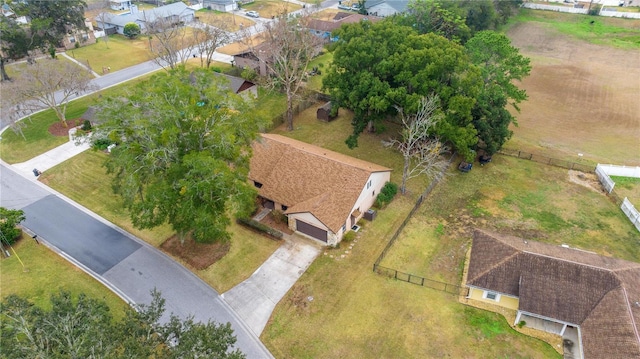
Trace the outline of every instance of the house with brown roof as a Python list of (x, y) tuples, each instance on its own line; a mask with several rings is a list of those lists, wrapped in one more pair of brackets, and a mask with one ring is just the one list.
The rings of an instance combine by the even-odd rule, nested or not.
[(338, 12), (333, 18), (332, 20), (327, 20), (311, 18), (305, 23), (306, 27), (315, 35), (322, 38), (326, 41), (337, 41), (337, 38), (332, 38), (330, 33), (339, 28), (344, 24), (355, 23), (362, 21), (367, 21), (376, 22), (382, 20), (382, 18), (369, 15), (364, 15), (352, 13)]
[(279, 135), (273, 134), (263, 134), (253, 145), (253, 154), (250, 165), (249, 179), (253, 182), (265, 207), (282, 211), (287, 216), (290, 229), (306, 236), (334, 245), (341, 241), (344, 234), (349, 231), (372, 205), (384, 184), (390, 180), (391, 169), (372, 163)]
[(516, 310), (515, 325), (522, 322), (527, 326), (563, 336), (569, 331), (577, 332), (578, 343), (574, 343), (574, 358), (612, 358), (623, 359), (640, 358), (640, 264), (619, 259), (599, 255), (566, 246), (558, 246), (477, 230), (474, 234), (470, 258), (468, 262), (466, 285), (469, 289), (468, 298)]

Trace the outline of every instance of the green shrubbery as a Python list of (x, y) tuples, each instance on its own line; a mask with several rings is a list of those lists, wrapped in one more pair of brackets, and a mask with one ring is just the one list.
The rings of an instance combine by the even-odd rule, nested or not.
[(237, 222), (257, 231), (262, 232), (276, 239), (282, 239), (283, 233), (257, 221), (250, 219), (242, 218), (238, 218)]
[(381, 191), (378, 195), (375, 203), (378, 208), (383, 208), (386, 204), (390, 203), (393, 198), (397, 194), (398, 188), (397, 184), (391, 182), (387, 182), (384, 186)]
[(13, 210), (1, 207), (0, 208), (0, 230), (4, 236), (0, 237), (0, 238), (4, 244), (12, 244), (20, 237), (22, 230), (16, 226), (25, 219), (24, 212), (21, 210)]

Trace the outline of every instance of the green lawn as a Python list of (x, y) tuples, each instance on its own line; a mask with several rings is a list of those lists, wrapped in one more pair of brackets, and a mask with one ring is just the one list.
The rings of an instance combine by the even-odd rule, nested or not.
[(640, 178), (626, 177), (614, 176), (610, 176), (615, 183), (614, 190), (621, 198), (627, 197), (630, 202), (637, 208), (635, 209), (640, 209)]
[(101, 75), (103, 67), (110, 67), (112, 72), (126, 68), (152, 59), (149, 50), (149, 42), (148, 37), (142, 36), (135, 40), (131, 40), (121, 35), (116, 34), (110, 36), (108, 41), (101, 39), (95, 44), (84, 46), (77, 49), (68, 50), (67, 54), (71, 57), (84, 62), (88, 61), (92, 69), (96, 72)]
[[(49, 308), (49, 296), (60, 290), (68, 291), (75, 297), (80, 293), (84, 293), (93, 298), (104, 299), (116, 318), (122, 317), (127, 304), (97, 281), (53, 252), (43, 245), (39, 245), (26, 234), (20, 241), (13, 246), (17, 256), (11, 251), (12, 257), (0, 259), (0, 293), (3, 298), (11, 294), (16, 294), (27, 298), (38, 306)], [(24, 268), (20, 263), (19, 258), (24, 264)]]
[(483, 167), (477, 166), (471, 172), (463, 174), (454, 169), (444, 182), (437, 187), (405, 229), (382, 263), (383, 266), (429, 278), (434, 278), (452, 283), (460, 282), (463, 262), (473, 228), (485, 228), (557, 245), (564, 244), (605, 255), (636, 261), (640, 261), (640, 242), (637, 231), (616, 205), (602, 193), (569, 181), (567, 170), (505, 156), (494, 156), (492, 163)]
[(242, 10), (232, 13), (223, 12), (212, 10), (202, 9), (196, 12), (196, 16), (200, 22), (213, 26), (224, 29), (231, 32), (235, 32), (243, 28), (253, 26), (255, 22), (238, 14), (245, 14)]
[[(43, 173), (40, 180), (44, 183), (120, 227), (151, 244), (158, 247), (174, 233), (169, 225), (165, 225), (149, 230), (140, 230), (133, 227), (127, 212), (122, 206), (117, 196), (112, 193), (110, 179), (102, 165), (106, 159), (107, 154), (89, 150)], [(230, 251), (223, 259), (207, 269), (194, 272), (204, 280), (219, 291), (224, 292), (247, 278), (276, 250), (280, 243), (259, 235), (233, 223), (230, 229), (232, 236)]]
[(279, 0), (257, 0), (247, 4), (243, 4), (240, 11), (257, 11), (262, 18), (270, 18), (275, 16), (279, 16), (285, 14), (298, 10), (303, 7), (300, 5)]
[(521, 8), (518, 15), (509, 19), (509, 24), (532, 21), (545, 23), (554, 28), (562, 33), (596, 44), (605, 45), (627, 49), (640, 49), (640, 22), (634, 19), (615, 18), (564, 13), (549, 11), (543, 11)]
[(510, 328), (503, 317), (465, 306), (457, 302), (457, 297), (384, 277), (372, 272), (372, 264), (394, 231), (400, 224), (413, 205), (414, 198), (398, 196), (388, 207), (380, 211), (375, 221), (364, 223), (350, 249), (344, 243), (337, 249), (328, 249), (311, 266), (277, 306), (261, 338), (274, 355), (279, 358), (459, 358), (469, 357), (486, 358), (511, 357), (518, 358), (559, 358), (558, 354), (547, 344), (516, 332)]
[[(58, 121), (53, 110), (46, 110), (33, 115), (29, 118), (22, 120), (27, 125), (23, 130), (25, 138), (10, 129), (6, 130), (2, 135), (0, 142), (0, 158), (11, 164), (23, 162), (54, 148), (68, 141), (68, 136), (63, 136), (59, 137), (51, 135), (48, 130), (51, 125)], [(90, 106), (98, 104), (102, 96), (111, 96), (125, 93), (130, 87), (148, 78), (152, 74), (149, 74), (127, 82), (126, 84), (111, 88), (80, 98), (69, 103), (66, 114), (66, 119), (74, 119), (80, 117), (87, 109)]]
[(322, 79), (328, 70), (330, 64), (333, 58), (333, 52), (326, 51), (325, 53), (313, 59), (310, 63), (308, 67), (309, 71), (315, 67), (317, 67), (321, 74), (309, 77), (307, 81), (307, 88), (317, 91), (321, 91), (322, 87)]

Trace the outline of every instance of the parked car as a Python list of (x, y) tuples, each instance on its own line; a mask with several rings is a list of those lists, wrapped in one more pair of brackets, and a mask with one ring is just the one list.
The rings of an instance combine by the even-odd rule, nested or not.
[(351, 6), (351, 10), (354, 11), (359, 11), (360, 9), (360, 5), (358, 4), (352, 4)]
[(255, 18), (259, 18), (260, 17), (258, 12), (256, 11), (248, 11), (244, 13), (246, 14), (244, 15)]
[(338, 9), (347, 10), (351, 10), (351, 7), (346, 5), (340, 4), (339, 6), (338, 4)]

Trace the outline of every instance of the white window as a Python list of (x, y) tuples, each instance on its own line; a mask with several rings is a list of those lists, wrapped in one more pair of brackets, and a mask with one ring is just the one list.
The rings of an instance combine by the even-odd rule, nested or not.
[(498, 302), (500, 301), (500, 294), (494, 292), (488, 291), (484, 291), (483, 294), (483, 299), (487, 299), (492, 300)]
[(371, 187), (372, 183), (372, 181), (370, 180), (367, 182), (366, 189), (369, 189)]
[(341, 229), (343, 233), (346, 231), (346, 222), (342, 227)]
[(70, 43), (74, 43), (76, 41), (74, 36), (69, 36), (69, 39)]

